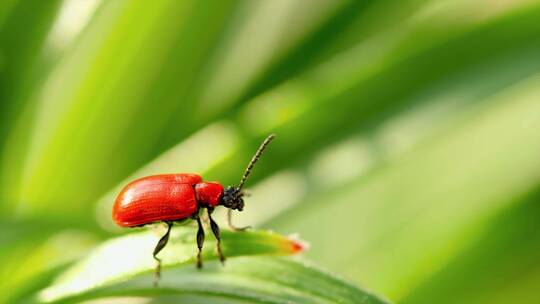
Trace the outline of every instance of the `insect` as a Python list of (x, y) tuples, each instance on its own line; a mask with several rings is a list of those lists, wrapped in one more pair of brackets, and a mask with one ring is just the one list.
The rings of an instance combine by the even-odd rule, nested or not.
[(228, 208), (227, 220), (230, 227), (236, 231), (242, 231), (250, 227), (237, 228), (231, 223), (232, 210), (242, 211), (244, 207), (244, 194), (243, 187), (254, 166), (270, 142), (274, 139), (275, 135), (271, 133), (262, 143), (246, 168), (238, 186), (231, 186), (224, 188), (219, 182), (204, 182), (200, 175), (188, 173), (154, 175), (141, 178), (130, 183), (123, 188), (115, 200), (112, 215), (115, 222), (121, 227), (138, 227), (158, 222), (164, 222), (167, 226), (167, 231), (159, 240), (153, 252), (153, 258), (158, 262), (154, 272), (154, 286), (156, 286), (161, 274), (161, 260), (156, 256), (167, 244), (173, 223), (192, 219), (197, 221), (198, 228), (196, 240), (198, 249), (197, 260), (197, 268), (202, 268), (202, 259), (201, 254), (205, 236), (200, 216), (202, 210), (206, 208), (211, 229), (217, 241), (217, 252), (220, 260), (223, 264), (225, 260), (221, 247), (220, 228), (212, 218), (211, 214), (218, 205)]

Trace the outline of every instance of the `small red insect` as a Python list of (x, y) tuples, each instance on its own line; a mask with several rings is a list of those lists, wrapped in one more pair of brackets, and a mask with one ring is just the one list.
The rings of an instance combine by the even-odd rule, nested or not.
[(238, 228), (232, 225), (231, 220), (232, 210), (242, 211), (244, 206), (243, 195), (244, 197), (243, 187), (254, 165), (259, 159), (266, 147), (273, 139), (275, 135), (271, 134), (265, 139), (256, 152), (246, 169), (238, 186), (230, 186), (224, 189), (219, 182), (204, 182), (199, 175), (190, 173), (157, 175), (140, 178), (130, 183), (122, 189), (115, 201), (112, 214), (114, 221), (119, 225), (125, 227), (137, 227), (157, 222), (165, 222), (167, 226), (167, 232), (158, 242), (152, 254), (157, 263), (154, 275), (154, 286), (160, 278), (161, 262), (157, 255), (167, 244), (173, 223), (190, 219), (194, 219), (198, 222), (197, 243), (198, 248), (197, 267), (202, 268), (201, 250), (204, 242), (204, 232), (200, 217), (200, 212), (203, 208), (207, 209), (211, 229), (217, 240), (217, 250), (221, 263), (225, 260), (221, 248), (220, 231), (218, 226), (210, 215), (218, 205), (228, 208), (228, 224), (234, 230), (244, 230), (249, 227)]

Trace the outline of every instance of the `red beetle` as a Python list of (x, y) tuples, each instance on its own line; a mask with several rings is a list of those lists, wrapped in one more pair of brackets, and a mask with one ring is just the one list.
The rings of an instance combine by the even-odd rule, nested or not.
[(119, 225), (125, 227), (136, 227), (157, 222), (164, 222), (168, 225), (166, 234), (158, 241), (153, 253), (153, 257), (158, 263), (154, 273), (154, 285), (160, 277), (161, 261), (156, 255), (167, 245), (171, 228), (174, 222), (182, 221), (188, 219), (196, 219), (198, 224), (197, 241), (198, 248), (197, 263), (198, 268), (202, 267), (201, 251), (204, 243), (204, 232), (200, 217), (200, 212), (203, 208), (207, 209), (211, 229), (217, 240), (217, 249), (220, 261), (224, 262), (225, 258), (222, 253), (219, 227), (211, 217), (214, 208), (220, 205), (228, 208), (228, 224), (234, 230), (243, 230), (249, 227), (239, 228), (234, 227), (231, 222), (231, 210), (242, 211), (244, 206), (243, 195), (244, 197), (243, 187), (254, 165), (258, 160), (266, 147), (274, 138), (274, 134), (270, 134), (263, 142), (251, 160), (238, 186), (230, 186), (224, 189), (219, 182), (204, 182), (199, 175), (190, 173), (157, 175), (140, 178), (130, 183), (122, 189), (115, 201), (112, 214), (114, 221)]

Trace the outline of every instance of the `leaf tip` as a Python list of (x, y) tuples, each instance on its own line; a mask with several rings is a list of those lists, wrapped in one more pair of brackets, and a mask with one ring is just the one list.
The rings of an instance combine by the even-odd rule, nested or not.
[(291, 254), (298, 254), (303, 252), (309, 248), (309, 243), (300, 239), (298, 234), (293, 234), (286, 237), (289, 241), (290, 250)]

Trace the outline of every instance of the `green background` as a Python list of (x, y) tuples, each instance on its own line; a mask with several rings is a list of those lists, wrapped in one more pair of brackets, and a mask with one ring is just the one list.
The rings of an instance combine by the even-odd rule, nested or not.
[(539, 1), (335, 1), (331, 0), (227, 1), (69, 1), (5, 0), (0, 3), (0, 280), (0, 293), (6, 303), (46, 286), (56, 268), (80, 256), (102, 240), (127, 231), (116, 228), (109, 215), (116, 191), (130, 179), (154, 173), (195, 172), (229, 186), (237, 183), (246, 164), (262, 139), (270, 133), (278, 134), (247, 183), (252, 192), (243, 214), (235, 214), (236, 223), (272, 229), (283, 234), (297, 233), (311, 245), (305, 259), (398, 303), (540, 303), (540, 294), (540, 10)]

